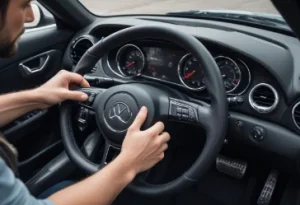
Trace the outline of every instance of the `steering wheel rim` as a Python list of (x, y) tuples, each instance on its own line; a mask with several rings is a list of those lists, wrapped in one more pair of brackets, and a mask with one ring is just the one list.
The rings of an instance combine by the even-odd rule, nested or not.
[[(131, 41), (142, 39), (149, 36), (151, 33), (151, 38), (169, 41), (180, 46), (190, 53), (196, 58), (202, 62), (204, 75), (206, 76), (206, 87), (211, 99), (211, 109), (209, 109), (208, 117), (202, 122), (202, 126), (206, 127), (207, 139), (201, 154), (190, 168), (180, 177), (166, 184), (160, 185), (153, 185), (137, 182), (131, 183), (128, 187), (135, 192), (149, 196), (155, 196), (175, 193), (192, 184), (200, 178), (214, 161), (222, 146), (227, 129), (228, 119), (228, 113), (226, 93), (218, 66), (209, 52), (203, 44), (194, 37), (169, 27), (154, 26), (148, 25), (128, 28), (115, 33), (100, 41), (88, 50), (81, 59), (73, 71), (82, 75), (89, 71), (111, 48), (119, 46)], [(98, 166), (84, 157), (78, 148), (75, 141), (70, 117), (71, 109), (70, 103), (66, 102), (61, 105), (60, 119), (62, 138), (66, 151), (72, 161), (81, 168), (90, 174), (92, 174), (98, 171)]]

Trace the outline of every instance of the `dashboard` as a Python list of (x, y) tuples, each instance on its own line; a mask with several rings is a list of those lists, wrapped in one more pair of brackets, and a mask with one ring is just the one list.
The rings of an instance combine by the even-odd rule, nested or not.
[[(292, 115), (285, 116), (286, 112), (292, 112), (293, 105), (298, 102), (296, 93), (300, 93), (300, 86), (290, 85), (295, 82), (295, 70), (293, 64), (298, 58), (293, 59), (292, 53), (282, 44), (291, 41), (291, 45), (295, 45), (296, 39), (281, 34), (279, 40), (287, 37), (289, 41), (275, 42), (279, 34), (247, 27), (247, 30), (243, 27), (237, 29), (230, 25), (226, 28), (216, 28), (216, 22), (210, 22), (209, 26), (189, 26), (186, 19), (181, 20), (188, 24), (184, 26), (164, 23), (164, 26), (174, 27), (194, 36), (204, 45), (213, 57), (220, 71), (228, 97), (229, 110), (241, 113), (279, 124), (300, 134), (300, 130)], [(145, 82), (161, 84), (177, 89), (192, 97), (209, 103), (209, 95), (205, 87), (206, 80), (202, 62), (194, 57), (180, 45), (158, 39), (153, 39), (149, 36), (135, 41), (129, 41), (123, 45), (117, 45), (109, 50), (95, 66), (89, 74), (97, 77), (117, 79), (127, 82)], [(71, 42), (66, 51), (63, 62), (63, 66), (72, 70), (76, 65), (86, 50), (105, 37), (130, 26), (138, 26), (150, 23), (157, 24), (152, 19), (128, 18), (112, 18), (102, 22), (96, 23), (78, 33)], [(265, 40), (271, 37), (275, 34), (274, 39)], [(261, 37), (255, 37), (260, 32)]]
[[(300, 60), (298, 56), (300, 52), (300, 43), (295, 37), (267, 30), (247, 26), (215, 21), (168, 17), (141, 16), (137, 17), (114, 17), (104, 20), (100, 20), (77, 33), (73, 38), (67, 48), (64, 56), (62, 66), (71, 70), (73, 69), (86, 50), (103, 38), (125, 28), (142, 25), (160, 25), (172, 27), (193, 36), (203, 44), (212, 55), (220, 71), (228, 97), (229, 113), (229, 124), (227, 138), (238, 149), (246, 155), (257, 156), (257, 159), (264, 159), (286, 169), (300, 173), (300, 79)], [(150, 34), (145, 38), (111, 48), (99, 61), (87, 76), (104, 81), (109, 78), (109, 82), (140, 82), (153, 83), (171, 87), (192, 98), (206, 103), (210, 103), (209, 95), (205, 88), (206, 81), (202, 63), (179, 45), (158, 39), (152, 39)]]

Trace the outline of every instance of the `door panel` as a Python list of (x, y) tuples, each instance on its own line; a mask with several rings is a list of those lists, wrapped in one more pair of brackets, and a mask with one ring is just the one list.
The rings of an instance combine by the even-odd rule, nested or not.
[[(56, 28), (52, 26), (50, 27), (33, 29), (30, 31), (25, 33), (20, 40), (18, 52), (15, 56), (8, 59), (0, 59), (0, 94), (15, 91), (32, 88), (37, 86), (45, 82), (57, 72), (60, 68), (62, 56), (64, 49), (68, 42), (71, 36), (71, 32), (61, 31)], [(41, 55), (46, 52), (50, 52), (51, 56), (51, 61), (47, 62), (47, 66), (42, 73), (37, 73), (37, 75), (33, 77), (24, 76), (23, 72), (20, 68), (20, 63), (21, 63), (35, 56)]]
[[(0, 59), (0, 94), (34, 88), (46, 82), (61, 69), (61, 62), (65, 49), (73, 33), (67, 30), (60, 30), (54, 25), (31, 29), (26, 31), (19, 41), (19, 47), (16, 55), (8, 59)], [(7, 140), (16, 146), (19, 152), (19, 169), (21, 178), (24, 182), (29, 180), (53, 159), (59, 155), (63, 151), (63, 147), (61, 141), (58, 119), (58, 108), (55, 106), (50, 109), (28, 113), (1, 129)]]
[[(9, 92), (16, 91), (33, 88), (45, 82), (57, 72), (60, 70), (62, 51), (58, 50), (51, 50), (38, 55), (49, 55), (48, 61), (43, 63), (46, 63), (45, 67), (41, 71), (30, 74), (25, 69), (23, 66), (30, 64), (28, 62), (28, 59), (30, 63), (32, 61), (31, 57), (15, 63), (5, 68), (0, 71), (0, 92), (1, 94)], [(27, 68), (30, 69), (32, 68)], [(25, 65), (24, 64), (25, 61)]]

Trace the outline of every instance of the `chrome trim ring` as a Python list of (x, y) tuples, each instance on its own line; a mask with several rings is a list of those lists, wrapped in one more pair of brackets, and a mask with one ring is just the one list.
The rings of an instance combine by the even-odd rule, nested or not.
[(73, 40), (73, 45), (71, 46), (72, 48), (76, 47), (78, 43), (84, 40), (86, 40), (90, 41), (90, 42), (93, 46), (95, 44), (94, 41), (91, 36), (85, 35), (83, 36), (82, 36), (78, 38), (74, 41)]
[(295, 104), (292, 109), (292, 118), (294, 123), (296, 127), (300, 130), (300, 127), (296, 122), (294, 115), (295, 110), (298, 105), (300, 105), (300, 102), (299, 102)]
[(204, 87), (206, 86), (200, 86), (202, 87), (196, 88), (190, 87), (190, 86), (186, 84), (182, 78), (181, 73), (181, 69), (184, 67), (182, 67), (184, 63), (188, 58), (192, 57), (192, 54), (188, 53), (189, 54), (184, 55), (179, 62), (177, 72), (179, 79), (184, 86), (189, 89), (195, 91), (200, 91), (206, 88)]
[(86, 35), (82, 35), (84, 36), (81, 36), (74, 40), (71, 45), (70, 50), (70, 54), (69, 54), (70, 56), (69, 57), (71, 58), (72, 62), (77, 64), (80, 61), (76, 62), (75, 61), (72, 57), (72, 53), (75, 48), (78, 44), (79, 43), (82, 41), (86, 40), (90, 42), (92, 45), (91, 47), (95, 45), (94, 41), (91, 36)]
[(106, 57), (106, 59), (107, 57), (106, 62), (110, 70), (119, 77), (127, 79), (131, 79), (134, 77), (130, 76), (124, 76), (121, 74), (117, 72), (111, 67), (108, 54)]
[(125, 74), (122, 70), (120, 64), (120, 59), (121, 55), (125, 49), (129, 47), (133, 47), (138, 50), (141, 54), (143, 59), (143, 63), (141, 71), (136, 75), (134, 76), (130, 76), (131, 77), (136, 77), (141, 75), (143, 70), (145, 66), (145, 56), (141, 49), (137, 46), (133, 44), (127, 44), (125, 45), (118, 50), (116, 57), (116, 60), (115, 58), (117, 65), (118, 69), (121, 74), (126, 77), (130, 77), (128, 76), (130, 75)]
[(241, 95), (245, 93), (248, 89), (249, 88), (251, 83), (252, 77), (250, 70), (248, 66), (245, 62), (240, 59), (238, 59), (245, 67), (247, 69), (248, 73), (248, 81), (247, 85), (244, 90), (243, 90), (239, 93), (236, 95)]
[[(258, 84), (251, 89), (249, 96), (249, 102), (252, 108), (258, 112), (264, 114), (272, 112), (277, 106), (279, 102), (279, 96), (275, 88), (268, 84), (264, 83), (259, 83), (261, 84)], [(253, 94), (254, 90), (258, 88), (263, 86), (268, 87), (273, 93), (275, 97), (275, 100), (273, 105), (268, 107), (261, 106), (255, 103), (253, 99)]]
[[(239, 86), (242, 80), (243, 80), (242, 77), (242, 73), (240, 68), (236, 62), (232, 59), (226, 56), (225, 56), (219, 55), (221, 56), (218, 56), (214, 58), (216, 62), (217, 59), (225, 59), (231, 61), (238, 69), (240, 73), (241, 77), (240, 81), (238, 83), (233, 89), (226, 91), (226, 93), (231, 93), (236, 90)], [(218, 65), (219, 69), (220, 69), (220, 68)]]

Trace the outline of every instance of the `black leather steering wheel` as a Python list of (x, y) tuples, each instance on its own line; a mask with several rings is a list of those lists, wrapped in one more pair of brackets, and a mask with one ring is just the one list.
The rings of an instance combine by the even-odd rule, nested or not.
[[(219, 69), (212, 56), (201, 42), (192, 36), (171, 28), (158, 26), (138, 26), (125, 29), (115, 33), (101, 40), (87, 51), (76, 67), (74, 72), (84, 74), (92, 69), (95, 64), (110, 50), (115, 47), (120, 46), (131, 41), (148, 38), (164, 40), (177, 44), (189, 52), (202, 63), (206, 80), (206, 87), (210, 96), (211, 102), (210, 107), (197, 101), (193, 101), (185, 95), (179, 92), (169, 88), (159, 87), (150, 84), (132, 83), (114, 86), (108, 89), (94, 88), (80, 89), (84, 92), (93, 93), (97, 96), (90, 107), (95, 113), (97, 124), (103, 135), (106, 140), (105, 154), (111, 147), (120, 147), (126, 133), (127, 129), (133, 121), (138, 111), (142, 106), (146, 106), (149, 110), (147, 119), (143, 126), (144, 130), (149, 127), (159, 120), (163, 121), (172, 120), (193, 124), (203, 127), (206, 131), (207, 139), (201, 154), (190, 168), (180, 177), (166, 184), (156, 185), (152, 185), (140, 180), (134, 180), (128, 187), (137, 192), (149, 196), (172, 194), (189, 186), (198, 180), (211, 165), (216, 158), (222, 146), (227, 129), (228, 119), (228, 113), (227, 100), (224, 86)], [(81, 168), (90, 174), (95, 173), (105, 165), (105, 155), (101, 164), (94, 164), (83, 156), (75, 142), (71, 119), (72, 103), (66, 102), (61, 105), (60, 120), (62, 138), (65, 149), (70, 159)], [(177, 107), (188, 112), (188, 117), (184, 116), (177, 116)], [(119, 108), (123, 112), (118, 112)]]

